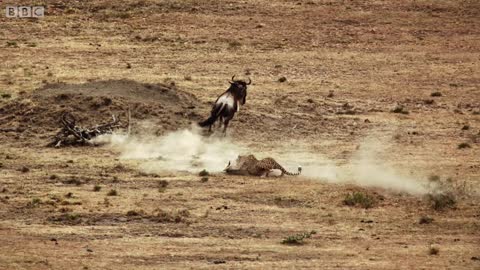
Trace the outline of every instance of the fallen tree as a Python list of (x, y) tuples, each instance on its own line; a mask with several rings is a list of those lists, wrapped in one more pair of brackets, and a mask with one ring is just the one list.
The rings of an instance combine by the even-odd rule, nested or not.
[(54, 140), (47, 146), (54, 147), (59, 147), (67, 145), (84, 145), (91, 144), (91, 140), (94, 138), (104, 134), (111, 134), (116, 129), (121, 127), (119, 118), (112, 114), (112, 122), (107, 123), (93, 126), (94, 127), (87, 128), (76, 125), (76, 120), (73, 114), (67, 112), (62, 114), (60, 121), (62, 128), (55, 136)]

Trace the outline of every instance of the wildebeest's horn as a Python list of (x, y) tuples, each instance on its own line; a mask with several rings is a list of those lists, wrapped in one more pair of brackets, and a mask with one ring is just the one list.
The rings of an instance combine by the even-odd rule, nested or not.
[(232, 78), (232, 83), (234, 81), (235, 75), (233, 75)]
[(252, 81), (250, 80), (252, 79), (248, 78), (249, 81), (248, 81), (247, 85), (250, 85)]

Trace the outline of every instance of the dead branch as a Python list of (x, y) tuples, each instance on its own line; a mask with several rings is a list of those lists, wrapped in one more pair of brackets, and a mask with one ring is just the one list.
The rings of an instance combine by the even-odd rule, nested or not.
[(111, 134), (116, 129), (120, 127), (120, 119), (113, 115), (112, 116), (112, 121), (104, 124), (96, 125), (90, 128), (86, 128), (82, 127), (76, 125), (76, 120), (74, 116), (70, 113), (67, 112), (62, 114), (60, 121), (62, 128), (55, 136), (54, 140), (47, 145), (49, 146), (60, 147), (64, 145), (82, 145), (89, 144), (92, 139), (98, 136), (105, 134)]

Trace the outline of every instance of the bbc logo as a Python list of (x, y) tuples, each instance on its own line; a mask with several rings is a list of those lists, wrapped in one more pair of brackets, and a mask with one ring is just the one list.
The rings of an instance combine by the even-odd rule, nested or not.
[(9, 18), (33, 18), (44, 17), (44, 7), (42, 6), (7, 6), (6, 9), (6, 17)]

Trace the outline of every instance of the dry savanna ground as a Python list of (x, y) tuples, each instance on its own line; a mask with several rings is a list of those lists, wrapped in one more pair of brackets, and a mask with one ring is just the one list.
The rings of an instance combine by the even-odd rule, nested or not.
[[(41, 19), (10, 19), (0, 15), (0, 269), (208, 269), (213, 268), (298, 269), (480, 269), (480, 163), (480, 2), (475, 0), (381, 0), (377, 1), (357, 0), (242, 0), (133, 0), (43, 1), (5, 0), (0, 5), (46, 5), (46, 16)], [(347, 164), (364, 140), (373, 136), (388, 143), (376, 159), (419, 180), (441, 186), (436, 194), (409, 194), (384, 185), (364, 187), (352, 174), (352, 182), (332, 183), (328, 179), (303, 177), (263, 178), (231, 176), (216, 172), (206, 176), (169, 169), (154, 173), (142, 171), (142, 160), (122, 159), (118, 150), (108, 146), (50, 148), (46, 146), (58, 129), (58, 118), (62, 111), (72, 111), (85, 126), (107, 120), (112, 112), (123, 115), (129, 106), (134, 123), (149, 120), (149, 131), (158, 137), (206, 117), (213, 99), (226, 88), (232, 75), (252, 79), (246, 104), (232, 122), (227, 139), (261, 157), (297, 148), (322, 156), (336, 164)], [(133, 129), (138, 134), (142, 127), (138, 123)]]

